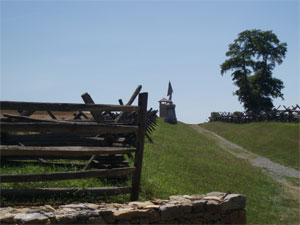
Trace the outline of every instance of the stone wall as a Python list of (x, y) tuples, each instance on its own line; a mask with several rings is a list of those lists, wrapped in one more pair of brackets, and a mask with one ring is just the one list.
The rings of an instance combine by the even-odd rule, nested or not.
[(46, 205), (38, 207), (32, 207), (28, 208), (22, 207), (12, 207), (0, 208), (0, 220), (1, 224), (246, 224), (246, 210), (245, 212), (246, 198), (244, 195), (234, 194), (228, 194), (217, 192), (212, 192), (205, 195), (182, 195), (172, 196), (167, 200), (156, 199), (148, 201), (143, 201), (131, 202), (124, 204), (110, 203), (112, 204), (94, 204), (88, 203), (74, 204), (55, 206)]

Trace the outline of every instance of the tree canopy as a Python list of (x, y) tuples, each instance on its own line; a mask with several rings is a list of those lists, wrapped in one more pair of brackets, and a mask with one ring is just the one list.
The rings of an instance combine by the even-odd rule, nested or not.
[(247, 30), (240, 33), (233, 43), (229, 45), (229, 50), (225, 53), (228, 58), (220, 67), (222, 75), (228, 71), (232, 71), (232, 79), (235, 85), (239, 88), (234, 94), (237, 95), (239, 100), (243, 105), (246, 111), (254, 112), (257, 113), (263, 111), (267, 111), (273, 108), (273, 98), (279, 97), (283, 99), (283, 95), (281, 91), (284, 87), (283, 82), (276, 78), (272, 77), (272, 70), (275, 68), (276, 64), (281, 64), (288, 48), (286, 43), (280, 43), (277, 37), (272, 31), (251, 30)]

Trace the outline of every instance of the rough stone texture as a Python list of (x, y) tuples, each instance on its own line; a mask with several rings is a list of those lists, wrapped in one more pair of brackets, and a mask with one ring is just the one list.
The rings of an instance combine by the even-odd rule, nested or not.
[(229, 194), (218, 192), (212, 192), (205, 195), (184, 195), (170, 196), (169, 200), (156, 199), (148, 201), (138, 201), (121, 204), (116, 203), (112, 204), (98, 204), (85, 203), (54, 206), (47, 205), (38, 207), (12, 207), (0, 208), (0, 223), (3, 224), (246, 224), (246, 213), (245, 209), (246, 203), (246, 199), (245, 195), (233, 194)]
[(204, 210), (204, 206), (207, 202), (207, 200), (203, 200), (205, 199), (201, 200), (196, 200), (192, 202), (192, 211), (196, 213), (199, 212), (203, 212)]
[(32, 213), (19, 213), (14, 216), (14, 220), (17, 222), (21, 222), (23, 224), (44, 224), (48, 222), (49, 220), (50, 219), (46, 216), (43, 216), (45, 215), (38, 213), (34, 212)]
[(160, 207), (161, 220), (171, 220), (176, 218), (180, 218), (183, 217), (183, 210), (181, 206), (177, 205), (169, 204), (167, 204)]
[(238, 209), (245, 208), (246, 202), (246, 196), (244, 195), (232, 194), (228, 194), (230, 195), (225, 196), (224, 200), (221, 204), (221, 207), (222, 211), (225, 211)]

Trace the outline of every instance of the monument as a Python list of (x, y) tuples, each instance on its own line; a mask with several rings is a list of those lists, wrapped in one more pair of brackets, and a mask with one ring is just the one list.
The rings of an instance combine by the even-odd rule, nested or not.
[(175, 110), (175, 104), (173, 104), (172, 99), (173, 90), (170, 80), (169, 82), (167, 96), (169, 96), (169, 99), (164, 98), (159, 101), (160, 107), (160, 117), (164, 118), (164, 121), (169, 123), (176, 124), (177, 122), (177, 120)]

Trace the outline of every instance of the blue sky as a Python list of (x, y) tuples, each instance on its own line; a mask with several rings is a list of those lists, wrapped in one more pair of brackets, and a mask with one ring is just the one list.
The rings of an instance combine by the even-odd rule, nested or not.
[(220, 66), (226, 59), (225, 54), (229, 46), (239, 33), (247, 29), (272, 30), (280, 40), (289, 44), (285, 61), (274, 70), (274, 76), (282, 80), (285, 86), (283, 90), (285, 101), (278, 99), (274, 101), (275, 106), (282, 104), (287, 106), (299, 104), (299, 1), (5, 1), (1, 0), (1, 100), (57, 102), (82, 102), (81, 93), (89, 92), (96, 103), (118, 104), (119, 97), (126, 103), (139, 83), (143, 86), (143, 91), (149, 92), (149, 107), (158, 108), (158, 101), (166, 96), (169, 79), (174, 89), (173, 100), (176, 105), (176, 112), (178, 120), (188, 123), (197, 123), (204, 122), (212, 111), (237, 111), (243, 109), (236, 96), (232, 94), (236, 89), (231, 79), (230, 73), (220, 76)]

